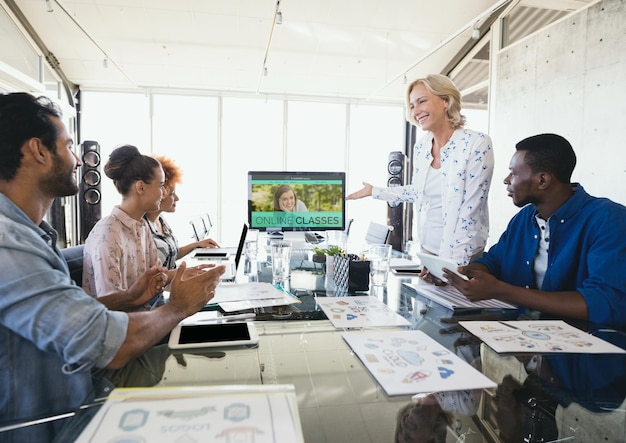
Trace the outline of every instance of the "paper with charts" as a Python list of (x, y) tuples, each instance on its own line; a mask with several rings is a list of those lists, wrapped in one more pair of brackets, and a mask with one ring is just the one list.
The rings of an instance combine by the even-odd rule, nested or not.
[(495, 351), (500, 353), (626, 353), (626, 351), (604, 340), (572, 326), (561, 320), (525, 320), (523, 321), (460, 321), (459, 324), (481, 340)]
[(408, 331), (344, 332), (343, 337), (350, 347), (389, 396), (472, 389), (495, 388), (496, 384), (466, 362), (421, 331)]
[(75, 442), (82, 443), (154, 442), (165, 443), (198, 442), (252, 442), (257, 443), (304, 442), (295, 392), (293, 385), (258, 386), (221, 386), (209, 387), (121, 389), (115, 389)]
[(353, 328), (374, 327), (397, 326), (410, 326), (410, 322), (395, 312), (375, 297), (369, 296), (349, 296), (345, 297), (316, 297), (316, 302), (321, 308), (327, 317), (336, 328)]
[(287, 291), (268, 282), (251, 282), (247, 283), (221, 283), (217, 286), (215, 295), (209, 304), (218, 304), (226, 312), (231, 312), (256, 308), (297, 304), (302, 303), (299, 299)]

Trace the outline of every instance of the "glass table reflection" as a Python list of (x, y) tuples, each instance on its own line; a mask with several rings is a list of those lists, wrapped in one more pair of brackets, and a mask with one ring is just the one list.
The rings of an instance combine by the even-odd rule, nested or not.
[[(411, 322), (409, 329), (423, 331), (479, 369), (499, 386), (495, 389), (479, 390), (475, 410), (445, 410), (437, 403), (424, 406), (428, 399), (414, 401), (411, 396), (387, 396), (342, 338), (343, 330), (335, 328), (316, 304), (315, 298), (327, 296), (320, 267), (303, 259), (301, 265), (292, 263), (297, 278), (291, 280), (291, 292), (301, 300), (300, 304), (255, 309), (257, 329), (261, 339), (256, 347), (213, 348), (179, 352), (160, 344), (122, 370), (105, 375), (118, 387), (289, 384), (295, 386), (304, 437), (307, 443), (364, 442), (378, 443), (394, 441), (399, 419), (403, 430), (397, 441), (421, 441), (425, 434), (434, 441), (497, 442), (539, 442), (560, 441), (583, 442), (626, 442), (626, 354), (528, 354), (512, 355), (496, 353), (458, 325), (460, 320), (505, 318), (511, 316), (510, 312), (491, 309), (451, 311), (431, 301), (406, 283), (417, 283), (420, 279), (390, 274), (387, 287), (374, 287), (357, 295), (368, 294), (378, 298)], [(626, 333), (600, 326), (576, 321), (575, 326), (626, 349)], [(243, 266), (239, 281), (272, 279), (267, 262), (260, 260), (252, 266)], [(445, 430), (443, 441), (437, 431), (442, 425)], [(245, 269), (255, 269), (255, 275), (245, 275)], [(75, 420), (59, 415), (58, 419)], [(220, 309), (214, 305), (206, 309)]]

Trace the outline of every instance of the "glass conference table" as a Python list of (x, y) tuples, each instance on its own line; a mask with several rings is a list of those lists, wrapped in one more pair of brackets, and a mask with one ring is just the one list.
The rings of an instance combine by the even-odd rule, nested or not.
[[(312, 288), (292, 287), (292, 292), (302, 300), (300, 304), (269, 308), (257, 308), (255, 324), (261, 338), (258, 346), (172, 351), (164, 344), (156, 346), (143, 356), (152, 363), (134, 369), (130, 376), (117, 380), (119, 386), (191, 386), (288, 384), (295, 389), (305, 443), (392, 442), (399, 411), (411, 402), (411, 395), (388, 396), (341, 337), (345, 330), (335, 328), (315, 302), (315, 297), (325, 297), (318, 275), (302, 261), (291, 265), (314, 275), (307, 280), (303, 275), (294, 279)], [(626, 442), (626, 354), (531, 354), (508, 355), (496, 353), (458, 325), (459, 320), (510, 318), (510, 311), (469, 309), (452, 311), (419, 294), (419, 284), (427, 284), (418, 278), (408, 278), (390, 274), (387, 287), (371, 289), (367, 294), (378, 298), (410, 322), (408, 329), (423, 331), (447, 348), (456, 352), (462, 349), (466, 357), (480, 363), (481, 372), (498, 384), (497, 388), (481, 390), (478, 411), (470, 416), (454, 412), (447, 428), (447, 441), (482, 442), (544, 442), (555, 441), (588, 442)], [(577, 322), (576, 326), (626, 349), (626, 333), (609, 328)], [(259, 261), (256, 276), (262, 280), (266, 278), (268, 263)]]

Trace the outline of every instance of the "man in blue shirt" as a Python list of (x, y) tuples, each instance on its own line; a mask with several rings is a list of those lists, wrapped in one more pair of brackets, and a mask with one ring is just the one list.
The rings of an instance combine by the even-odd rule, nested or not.
[(471, 278), (468, 282), (450, 272), (444, 272), (449, 282), (471, 300), (497, 299), (552, 315), (592, 321), (620, 328), (626, 327), (626, 223), (626, 207), (608, 199), (589, 196), (580, 184), (569, 182), (576, 163), (576, 156), (569, 142), (556, 134), (540, 134), (518, 142), (509, 167), (510, 173), (504, 180), (508, 193), (515, 205), (522, 208), (513, 218), (497, 243), (473, 263), (458, 269)]
[[(34, 418), (70, 412), (91, 399), (105, 395), (112, 388), (102, 380), (92, 381), (92, 368), (118, 369), (165, 337), (178, 322), (197, 311), (211, 299), (224, 267), (204, 272), (188, 272), (183, 280), (184, 264), (172, 282), (170, 302), (154, 311), (129, 313), (110, 311), (101, 303), (87, 294), (71, 280), (67, 265), (56, 245), (56, 231), (43, 220), (55, 197), (74, 195), (78, 188), (74, 173), (81, 164), (73, 150), (73, 141), (61, 119), (60, 109), (47, 99), (21, 93), (0, 95), (0, 264), (0, 401), (0, 427)], [(58, 436), (65, 419), (0, 433), (2, 442), (38, 442), (51, 441)], [(165, 269), (155, 266), (144, 274), (127, 292), (127, 296), (142, 303), (161, 290)]]

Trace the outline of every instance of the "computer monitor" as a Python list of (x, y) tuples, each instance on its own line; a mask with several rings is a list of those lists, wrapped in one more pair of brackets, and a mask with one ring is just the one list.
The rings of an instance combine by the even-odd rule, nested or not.
[(248, 221), (250, 229), (254, 229), (271, 233), (289, 231), (311, 231), (344, 230), (345, 226), (345, 172), (297, 172), (275, 171), (249, 171), (248, 176)]

